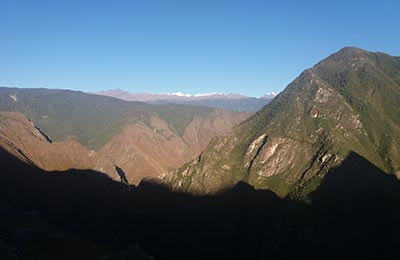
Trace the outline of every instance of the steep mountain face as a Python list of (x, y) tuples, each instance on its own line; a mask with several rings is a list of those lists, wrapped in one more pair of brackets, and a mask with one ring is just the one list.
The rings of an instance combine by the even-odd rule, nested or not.
[(259, 98), (245, 96), (240, 94), (230, 94), (226, 95), (218, 93), (200, 94), (193, 95), (180, 93), (166, 94), (142, 93), (136, 94), (130, 93), (126, 91), (118, 89), (105, 91), (94, 92), (94, 94), (118, 98), (124, 100), (145, 102), (151, 104), (172, 104), (195, 105), (234, 111), (256, 112), (271, 101), (277, 94), (275, 92), (269, 93)]
[(48, 171), (74, 169), (92, 169), (106, 173), (113, 178), (136, 184), (144, 177), (155, 177), (161, 173), (180, 166), (196, 157), (215, 136), (227, 134), (236, 125), (247, 118), (250, 114), (231, 112), (206, 108), (175, 105), (156, 106), (135, 102), (128, 102), (116, 99), (70, 91), (52, 90), (29, 90), (0, 88), (0, 105), (1, 109), (0, 116), (0, 146), (19, 158)]
[(374, 53), (355, 48), (347, 47), (332, 55), (311, 68), (306, 70), (269, 104), (235, 129), (231, 135), (214, 139), (198, 159), (172, 173), (163, 175), (163, 180), (176, 189), (196, 193), (214, 193), (243, 179), (258, 188), (268, 188), (283, 196), (287, 195), (304, 197), (318, 186), (323, 176), (332, 168), (338, 166), (351, 151), (358, 153), (385, 172), (400, 174), (400, 96), (400, 58), (381, 53)]

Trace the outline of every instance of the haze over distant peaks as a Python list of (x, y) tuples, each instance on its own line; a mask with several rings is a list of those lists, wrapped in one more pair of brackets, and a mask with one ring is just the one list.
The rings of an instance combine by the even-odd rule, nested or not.
[[(152, 92), (136, 93), (132, 93), (128, 91), (122, 89), (116, 88), (118, 89), (113, 89), (101, 91), (92, 92), (90, 93), (96, 94), (116, 97), (127, 100), (132, 101), (146, 101), (150, 99), (152, 100), (169, 99), (203, 99), (211, 98), (230, 99), (234, 99), (257, 98), (242, 94), (234, 93), (225, 94), (220, 92), (199, 93), (193, 94), (187, 93), (180, 91), (169, 93), (156, 93)], [(269, 92), (264, 95), (259, 98), (272, 98), (276, 96), (279, 92)]]
[[(224, 94), (219, 92), (201, 93), (194, 94), (184, 93), (180, 91), (172, 93), (167, 93), (167, 95), (171, 96), (186, 97), (193, 98), (206, 97), (210, 97), (215, 96), (222, 97), (226, 96)], [(227, 96), (234, 95), (240, 97), (246, 97), (244, 96), (239, 94), (239, 95), (232, 94), (228, 94)]]
[(229, 94), (225, 94), (216, 92), (208, 93), (202, 93), (192, 94), (184, 93), (180, 91), (172, 93), (159, 94), (148, 92), (150, 93), (131, 93), (121, 89), (114, 89), (110, 90), (102, 91), (92, 93), (94, 94), (118, 98), (129, 101), (137, 101), (155, 104), (174, 104), (197, 105), (236, 111), (240, 111), (253, 112), (257, 111), (270, 102), (277, 94), (276, 92), (268, 93), (259, 98), (251, 97), (240, 94), (231, 93)]

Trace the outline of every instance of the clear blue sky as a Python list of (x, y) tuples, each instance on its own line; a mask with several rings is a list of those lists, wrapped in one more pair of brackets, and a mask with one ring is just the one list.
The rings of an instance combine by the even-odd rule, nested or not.
[(345, 46), (355, 46), (373, 51), (381, 51), (400, 57), (400, 0), (362, 1), (234, 1), (202, 0), (166, 1), (147, 0), (139, 1), (80, 1), (0, 0), (0, 86), (63, 88), (90, 91), (120, 88), (133, 92), (151, 92), (162, 93), (180, 91), (191, 94), (208, 92), (239, 93), (256, 96), (272, 91), (280, 91), (302, 71), (332, 53)]

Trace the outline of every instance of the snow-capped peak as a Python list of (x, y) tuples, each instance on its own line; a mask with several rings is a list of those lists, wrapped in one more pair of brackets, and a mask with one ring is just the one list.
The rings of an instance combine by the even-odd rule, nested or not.
[(203, 97), (210, 96), (219, 95), (223, 95), (222, 93), (214, 92), (210, 93), (198, 93), (193, 96), (196, 97)]
[(169, 95), (181, 97), (205, 97), (218, 95), (219, 96), (223, 96), (224, 94), (218, 92), (204, 93), (198, 93), (193, 95), (193, 94), (184, 93), (180, 91), (170, 94), (169, 92), (168, 95)]
[(169, 95), (177, 96), (182, 97), (191, 97), (194, 95), (184, 93), (180, 91), (170, 94)]
[(261, 97), (263, 98), (273, 98), (279, 94), (276, 92), (268, 92), (270, 93), (266, 93), (266, 94)]

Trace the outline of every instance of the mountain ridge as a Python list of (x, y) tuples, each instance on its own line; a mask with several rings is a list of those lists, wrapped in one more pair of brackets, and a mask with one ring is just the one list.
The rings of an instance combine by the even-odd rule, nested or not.
[(159, 174), (171, 168), (175, 168), (196, 157), (205, 147), (210, 140), (216, 136), (226, 134), (235, 125), (249, 116), (249, 113), (240, 113), (202, 107), (179, 105), (162, 105), (158, 106), (137, 102), (124, 101), (113, 98), (86, 94), (82, 92), (43, 89), (37, 90), (29, 90), (10, 88), (0, 88), (0, 131), (0, 144), (13, 154), (26, 161), (30, 161), (39, 167), (46, 170), (64, 170), (72, 168), (81, 169), (92, 169), (106, 173), (114, 179), (120, 179), (116, 166), (120, 168), (126, 175), (127, 180), (132, 184), (138, 184), (143, 177), (155, 177)]
[[(208, 146), (199, 159), (172, 173), (163, 175), (163, 180), (176, 189), (196, 193), (212, 193), (225, 186), (229, 186), (241, 180), (245, 180), (256, 187), (270, 189), (282, 196), (295, 193), (306, 196), (318, 185), (327, 171), (340, 163), (350, 150), (356, 151), (386, 172), (395, 173), (400, 172), (399, 158), (400, 136), (399, 126), (400, 111), (396, 105), (400, 100), (400, 58), (351, 48), (343, 48), (302, 73), (269, 104), (243, 122), (228, 136), (216, 139)], [(383, 126), (383, 132), (378, 129)]]
[[(218, 92), (201, 93), (193, 94), (184, 93), (180, 91), (171, 93), (156, 93), (150, 92), (138, 93), (134, 93), (118, 88), (117, 89), (101, 90), (103, 91), (86, 92), (89, 94), (105, 95), (106, 96), (117, 97), (124, 100), (131, 101), (136, 101), (140, 102), (152, 100), (175, 99), (205, 99), (209, 98), (226, 99), (239, 99), (252, 98), (256, 98), (258, 97), (253, 97), (242, 94), (232, 93), (226, 94)], [(279, 93), (275, 92), (269, 92), (257, 98), (268, 98), (276, 96)]]
[(163, 94), (149, 93), (132, 93), (119, 89), (113, 89), (115, 90), (110, 90), (95, 92), (91, 92), (94, 94), (118, 98), (123, 100), (145, 102), (151, 104), (173, 104), (196, 105), (235, 111), (255, 112), (271, 101), (277, 94), (276, 92), (268, 93), (258, 98), (245, 96), (246, 95), (232, 93), (228, 94), (217, 93), (199, 94), (192, 95), (190, 94), (185, 94), (181, 92)]

